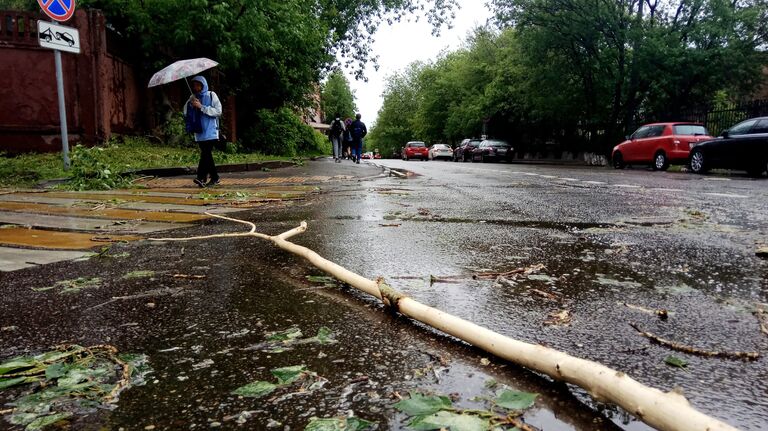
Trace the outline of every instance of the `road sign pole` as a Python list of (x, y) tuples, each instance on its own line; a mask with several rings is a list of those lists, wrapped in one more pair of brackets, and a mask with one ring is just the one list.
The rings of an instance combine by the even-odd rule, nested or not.
[(57, 88), (59, 112), (62, 144), (62, 154), (65, 170), (69, 170), (70, 166), (69, 152), (68, 137), (64, 90), (61, 54), (60, 50), (54, 50)]

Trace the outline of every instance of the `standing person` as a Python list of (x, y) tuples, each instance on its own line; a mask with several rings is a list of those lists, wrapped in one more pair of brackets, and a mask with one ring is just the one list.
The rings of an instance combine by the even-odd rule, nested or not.
[(359, 165), (362, 152), (362, 140), (367, 134), (367, 129), (365, 124), (361, 120), (361, 114), (357, 112), (356, 116), (356, 120), (352, 122), (351, 127), (350, 125), (353, 142), (352, 145), (353, 157), (353, 161)]
[(342, 143), (343, 135), (346, 130), (344, 123), (340, 119), (340, 115), (336, 113), (330, 127), (329, 132), (329, 138), (332, 143), (333, 149), (334, 162), (341, 163), (341, 157)]
[(351, 158), (351, 152), (353, 139), (352, 137), (351, 130), (352, 118), (346, 118), (344, 122), (345, 124), (345, 131), (343, 135), (344, 139), (343, 146), (343, 153), (346, 158)]
[[(187, 131), (194, 133), (195, 140), (198, 144), (201, 153), (197, 171), (197, 178), (192, 181), (201, 188), (213, 186), (219, 184), (220, 179), (216, 169), (212, 154), (213, 145), (219, 140), (219, 128), (218, 119), (222, 114), (222, 105), (216, 93), (209, 90), (206, 79), (201, 76), (194, 76), (191, 83), (193, 93), (184, 107), (184, 113)], [(206, 182), (210, 175), (210, 180)]]

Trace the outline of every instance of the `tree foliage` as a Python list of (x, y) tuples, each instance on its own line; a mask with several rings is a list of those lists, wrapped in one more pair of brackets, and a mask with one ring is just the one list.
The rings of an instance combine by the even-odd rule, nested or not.
[(328, 77), (322, 88), (321, 95), (321, 105), (323, 118), (326, 123), (330, 123), (336, 114), (340, 115), (343, 118), (353, 118), (356, 110), (353, 92), (347, 79), (341, 71), (335, 69)]
[[(576, 149), (608, 150), (616, 140), (644, 119), (677, 120), (688, 110), (710, 104), (726, 95), (732, 99), (748, 97), (765, 79), (761, 69), (768, 61), (765, 50), (768, 43), (768, 5), (762, 0), (610, 0), (596, 2), (589, 0), (491, 0), (491, 5), (496, 15), (497, 29), (477, 29), (462, 49), (441, 55), (438, 59), (420, 67), (415, 77), (411, 125), (413, 136), (431, 142), (455, 143), (464, 138), (479, 135), (485, 124), (488, 135), (512, 140), (518, 146), (535, 147), (551, 141), (562, 142)], [(401, 127), (380, 114), (373, 136), (386, 136)], [(401, 97), (398, 93), (386, 94), (382, 114), (387, 111), (389, 97)]]
[[(146, 76), (175, 60), (205, 56), (218, 61), (229, 91), (237, 96), (239, 123), (248, 129), (259, 128), (260, 124), (247, 121), (263, 108), (276, 112), (272, 117), (285, 117), (278, 111), (284, 107), (297, 108), (306, 107), (322, 76), (334, 66), (337, 52), (346, 59), (345, 64), (356, 69), (360, 77), (365, 63), (371, 60), (369, 49), (372, 34), (380, 23), (421, 11), (438, 28), (451, 18), (455, 0), (191, 0), (183, 2), (176, 0), (81, 0), (81, 6), (101, 9), (107, 18), (108, 24), (135, 47), (135, 52)], [(245, 130), (242, 136), (259, 136), (259, 131)]]

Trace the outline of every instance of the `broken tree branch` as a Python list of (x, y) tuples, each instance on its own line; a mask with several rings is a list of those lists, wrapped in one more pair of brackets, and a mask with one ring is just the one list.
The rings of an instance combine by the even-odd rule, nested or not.
[(727, 430), (736, 431), (733, 427), (694, 409), (682, 395), (674, 392), (665, 392), (643, 385), (625, 374), (595, 362), (575, 357), (541, 345), (531, 344), (510, 338), (473, 323), (421, 303), (388, 286), (382, 279), (371, 280), (354, 273), (322, 257), (310, 249), (287, 241), (288, 237), (305, 231), (308, 225), (304, 222), (297, 228), (277, 236), (264, 235), (256, 232), (253, 223), (207, 213), (209, 216), (230, 220), (251, 226), (250, 232), (238, 234), (223, 234), (189, 238), (163, 238), (151, 239), (157, 241), (187, 241), (205, 238), (251, 236), (269, 240), (280, 248), (305, 258), (316, 267), (345, 283), (375, 297), (402, 314), (462, 340), (497, 356), (562, 381), (568, 382), (583, 388), (596, 400), (616, 404), (649, 425), (660, 430), (705, 430), (712, 431)]
[(636, 323), (630, 323), (631, 326), (642, 335), (652, 341), (676, 351), (707, 357), (717, 357), (729, 359), (735, 359), (754, 360), (758, 359), (760, 355), (759, 352), (740, 352), (718, 351), (710, 351), (688, 346), (672, 341), (664, 339), (653, 334), (642, 330)]
[(656, 315), (662, 320), (666, 320), (669, 316), (668, 310), (664, 309), (651, 309), (631, 304), (624, 302), (620, 303), (628, 308), (644, 312), (644, 313)]

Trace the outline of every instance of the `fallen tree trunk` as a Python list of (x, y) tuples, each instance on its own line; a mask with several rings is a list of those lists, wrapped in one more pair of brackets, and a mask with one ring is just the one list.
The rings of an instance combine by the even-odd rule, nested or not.
[(647, 424), (657, 429), (667, 431), (684, 431), (699, 430), (703, 431), (736, 430), (730, 425), (706, 415), (692, 407), (683, 395), (676, 392), (664, 392), (641, 384), (624, 373), (595, 362), (575, 357), (554, 349), (513, 339), (414, 300), (385, 284), (382, 278), (371, 280), (354, 273), (324, 258), (308, 248), (292, 243), (288, 239), (307, 230), (307, 222), (302, 222), (300, 226), (275, 236), (258, 233), (254, 224), (247, 221), (206, 213), (210, 216), (251, 226), (250, 232), (211, 235), (185, 238), (157, 238), (151, 240), (162, 241), (186, 241), (202, 239), (253, 236), (273, 242), (276, 246), (306, 259), (319, 269), (359, 290), (375, 297), (402, 314), (462, 340), (506, 360), (547, 375), (555, 379), (576, 385), (584, 389), (597, 401), (616, 404)]

